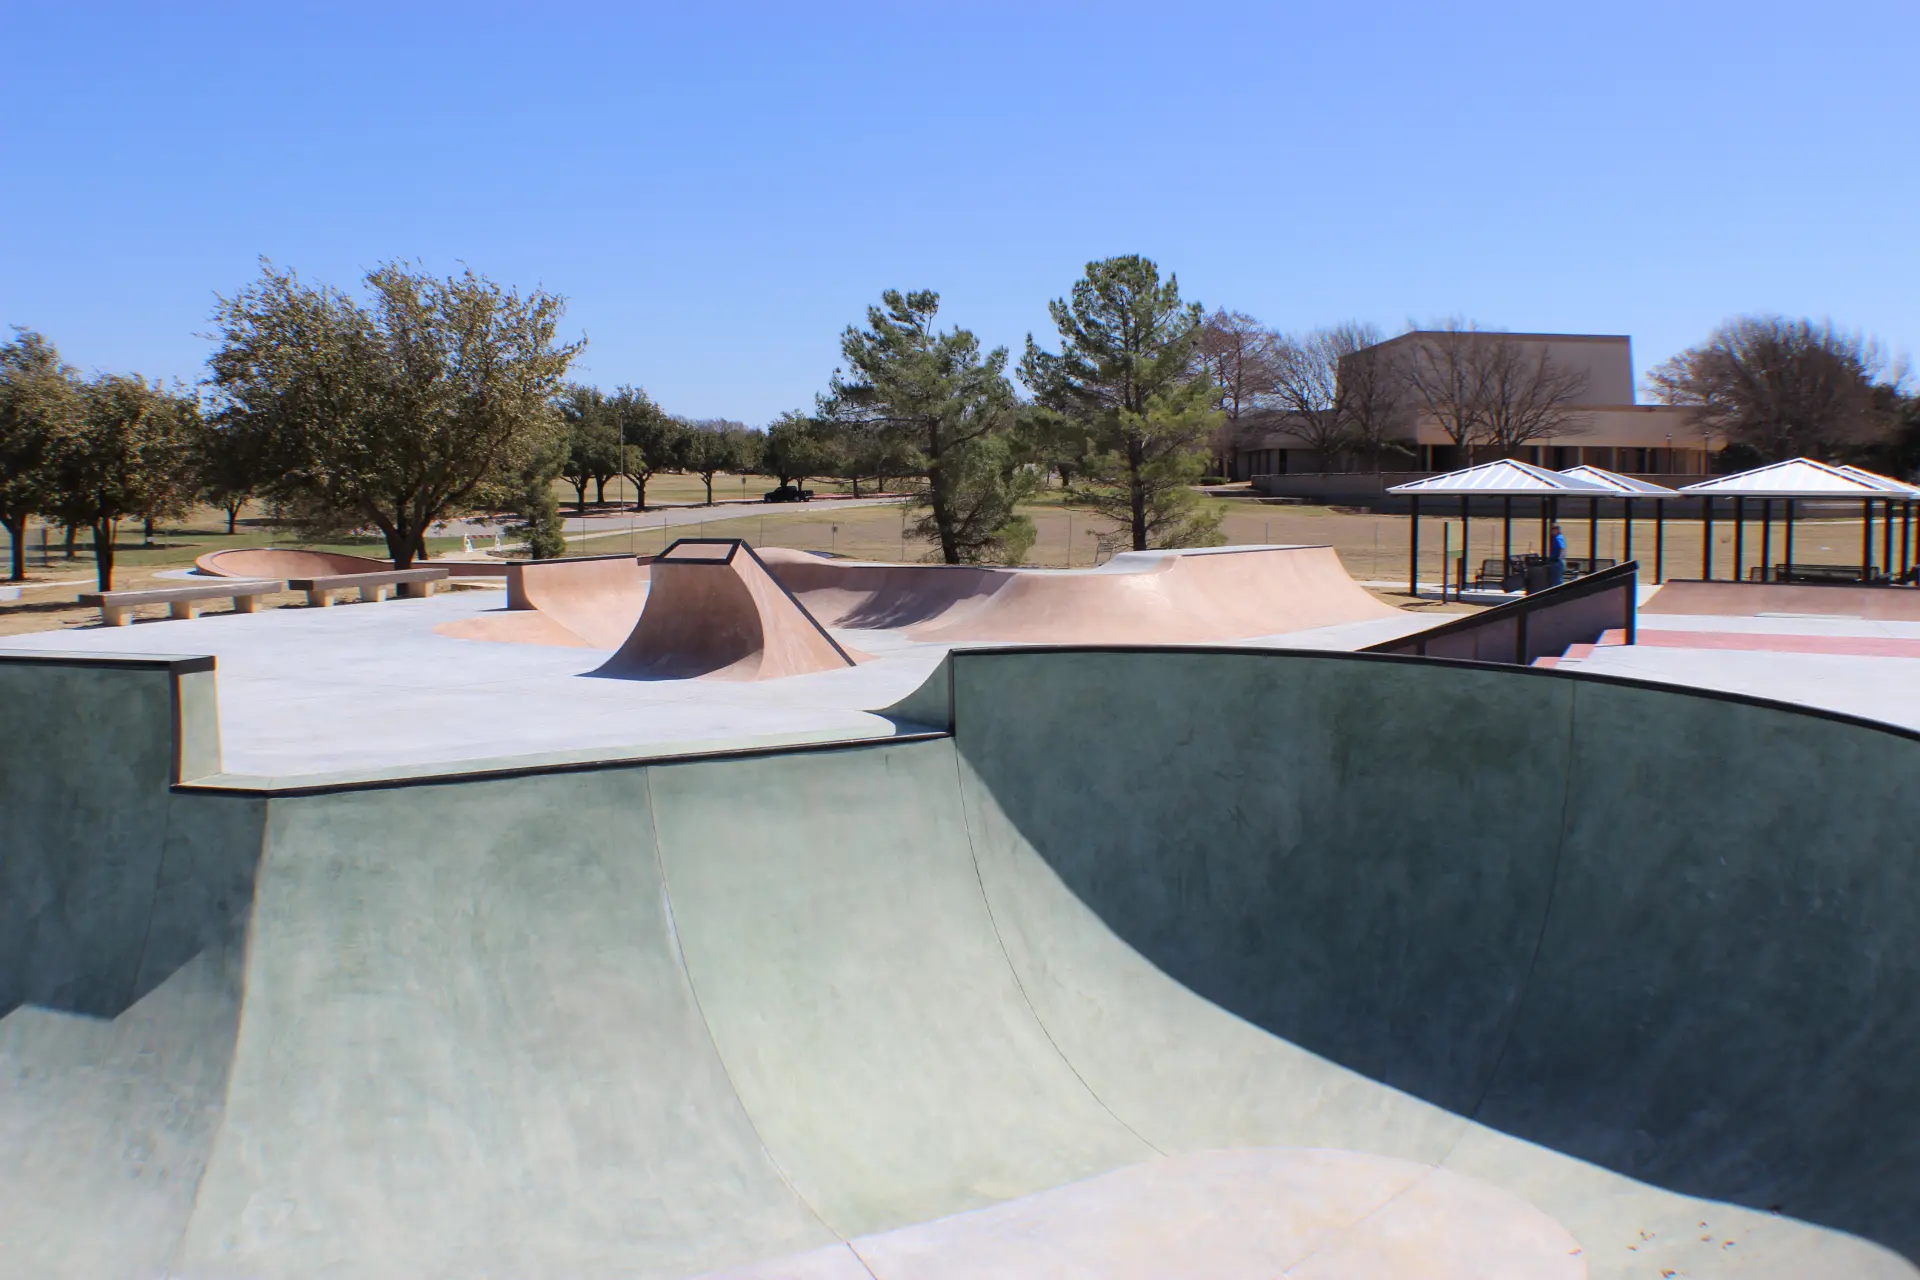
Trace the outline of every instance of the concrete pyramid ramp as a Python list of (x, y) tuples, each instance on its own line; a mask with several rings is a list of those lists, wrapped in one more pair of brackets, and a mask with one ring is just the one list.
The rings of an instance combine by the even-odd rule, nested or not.
[(669, 546), (651, 566), (651, 583), (644, 610), (620, 650), (595, 674), (634, 679), (680, 679), (704, 677), (744, 681), (767, 680), (853, 666), (859, 658), (836, 642), (826, 630), (772, 575), (747, 543), (736, 539), (682, 539)]

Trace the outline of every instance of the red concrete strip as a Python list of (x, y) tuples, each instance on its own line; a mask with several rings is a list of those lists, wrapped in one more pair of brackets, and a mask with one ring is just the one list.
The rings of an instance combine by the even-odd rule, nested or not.
[(1579, 661), (1591, 656), (1597, 645), (1583, 643), (1569, 646), (1561, 657), (1563, 661)]
[(1657, 647), (1886, 657), (1920, 659), (1920, 639), (1890, 637), (1793, 635), (1773, 633), (1724, 633), (1700, 631), (1680, 631), (1640, 630), (1637, 637), (1638, 645)]
[(1531, 664), (1535, 667), (1550, 668), (1558, 666), (1562, 658), (1551, 656), (1542, 656), (1535, 659)]
[(1598, 645), (1613, 647), (1627, 645), (1625, 630), (1620, 628), (1605, 630), (1598, 641)]

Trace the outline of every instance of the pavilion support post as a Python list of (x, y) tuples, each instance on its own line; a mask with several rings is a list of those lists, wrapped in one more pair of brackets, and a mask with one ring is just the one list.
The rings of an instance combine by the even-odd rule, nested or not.
[[(1510, 561), (1512, 557), (1512, 497), (1509, 495), (1502, 498), (1502, 530), (1503, 560)], [(1503, 565), (1503, 575), (1505, 570)]]
[(1759, 580), (1764, 583), (1772, 580), (1771, 556), (1772, 511), (1771, 506), (1772, 499), (1764, 498), (1762, 504), (1761, 533), (1762, 537), (1759, 561)]
[(1914, 568), (1914, 505), (1910, 503), (1901, 503), (1901, 578), (1905, 578)]
[(1633, 547), (1633, 499), (1628, 497), (1623, 499), (1623, 535), (1622, 560), (1631, 562), (1634, 558)]
[(1461, 545), (1460, 566), (1456, 578), (1456, 599), (1463, 599), (1469, 566), (1470, 518), (1469, 497), (1462, 495), (1461, 502), (1462, 534)]
[(1733, 580), (1737, 582), (1745, 579), (1744, 561), (1744, 497), (1736, 496), (1734, 500), (1734, 511)]
[(1656, 497), (1655, 550), (1655, 581), (1657, 585), (1664, 581), (1664, 517), (1665, 499)]
[(1862, 529), (1861, 578), (1862, 583), (1870, 583), (1873, 575), (1873, 499), (1868, 499), (1863, 502)]
[(1894, 557), (1894, 503), (1892, 499), (1886, 499), (1883, 508), (1882, 531), (1882, 550), (1881, 563), (1890, 578), (1898, 576), (1898, 567)]
[(1443, 544), (1442, 549), (1442, 571), (1440, 583), (1442, 604), (1448, 601), (1448, 596), (1452, 557), (1451, 544), (1451, 527), (1443, 518), (1442, 523)]
[(1711, 495), (1703, 495), (1702, 521), (1703, 537), (1703, 548), (1702, 579), (1710, 582), (1713, 578), (1712, 552), (1713, 548), (1713, 500)]
[(1410, 494), (1410, 547), (1409, 596), (1415, 599), (1419, 598), (1418, 583), (1419, 536), (1419, 496)]
[(1781, 580), (1790, 580), (1792, 575), (1792, 566), (1794, 562), (1794, 543), (1796, 500), (1789, 497), (1786, 502), (1783, 556), (1783, 563), (1786, 567), (1786, 571)]
[(1589, 539), (1588, 574), (1594, 573), (1598, 557), (1597, 541), (1598, 523), (1598, 497), (1589, 498)]

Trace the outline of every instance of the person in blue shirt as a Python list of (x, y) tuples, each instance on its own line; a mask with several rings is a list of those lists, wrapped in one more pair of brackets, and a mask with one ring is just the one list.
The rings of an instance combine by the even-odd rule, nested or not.
[(1548, 564), (1549, 586), (1559, 586), (1565, 581), (1566, 541), (1560, 525), (1556, 523), (1552, 525), (1548, 549)]

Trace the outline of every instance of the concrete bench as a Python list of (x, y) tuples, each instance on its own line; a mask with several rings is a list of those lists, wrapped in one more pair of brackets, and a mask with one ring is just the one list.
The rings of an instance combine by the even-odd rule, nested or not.
[(127, 626), (134, 608), (145, 605), (168, 605), (170, 618), (192, 619), (203, 601), (225, 599), (232, 600), (234, 612), (254, 613), (259, 597), (285, 590), (286, 583), (276, 580), (233, 580), (213, 585), (198, 585), (174, 588), (82, 594), (77, 598), (80, 605), (99, 607), (105, 626)]
[(306, 593), (309, 607), (330, 607), (335, 592), (357, 590), (362, 601), (372, 602), (384, 599), (395, 586), (404, 598), (421, 598), (431, 594), (435, 583), (447, 580), (450, 572), (445, 567), (424, 567), (289, 580), (288, 588)]

